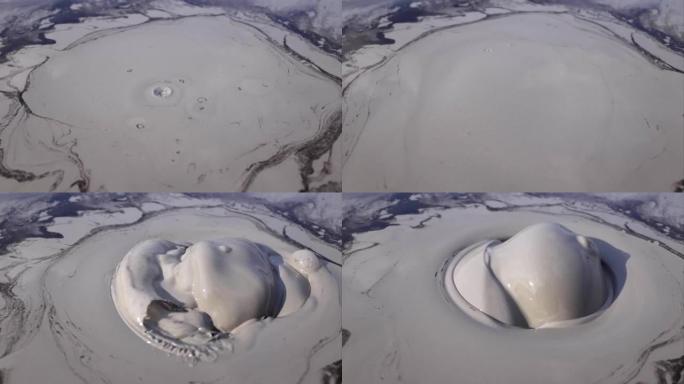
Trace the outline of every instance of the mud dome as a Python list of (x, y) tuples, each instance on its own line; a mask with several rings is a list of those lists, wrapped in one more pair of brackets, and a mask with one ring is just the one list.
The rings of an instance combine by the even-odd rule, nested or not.
[[(631, 383), (657, 383), (660, 377), (679, 377), (681, 370), (684, 319), (681, 304), (684, 299), (684, 250), (681, 220), (684, 203), (679, 195), (639, 197), (632, 195), (612, 205), (601, 197), (583, 196), (574, 201), (571, 196), (398, 194), (375, 196), (346, 195), (348, 243), (344, 253), (342, 326), (349, 339), (343, 348), (343, 372), (345, 383), (425, 383), (444, 384), (457, 383), (497, 383), (528, 384), (532, 382), (565, 384), (588, 383), (618, 384)], [(472, 281), (464, 286), (483, 296), (489, 280), (477, 278), (482, 269), (467, 270), (468, 256), (483, 257), (476, 248), (491, 241), (493, 258), (504, 257), (494, 263), (497, 276), (504, 286), (522, 281), (552, 285), (543, 292), (521, 287), (510, 296), (524, 314), (541, 314), (528, 309), (543, 309), (562, 316), (548, 320), (561, 320), (534, 329), (512, 326), (506, 318), (496, 322), (475, 307), (497, 303), (497, 297), (481, 297), (464, 290), (460, 304), (446, 288), (450, 265), (465, 263), (457, 282)], [(595, 258), (597, 254), (614, 273), (614, 295), (609, 305), (603, 306), (602, 279)], [(490, 313), (501, 306), (482, 307)], [(523, 302), (531, 297), (539, 306)], [(581, 285), (565, 273), (585, 282)]]
[(169, 352), (183, 352), (182, 344), (201, 345), (234, 332), (243, 324), (269, 317), (286, 316), (298, 310), (308, 298), (311, 288), (308, 279), (309, 274), (315, 273), (320, 267), (317, 257), (310, 251), (302, 249), (284, 257), (263, 246), (244, 239), (223, 239), (211, 241), (203, 241), (187, 246), (163, 240), (147, 240), (137, 245), (128, 253), (117, 267), (112, 284), (112, 294), (117, 310), (132, 330), (152, 344), (163, 349), (173, 344)]
[[(340, 89), (335, 77), (312, 64), (312, 60), (330, 60), (327, 56), (286, 30), (263, 21), (243, 20), (227, 15), (181, 17), (171, 20), (151, 20), (138, 25), (105, 28), (90, 33), (58, 50), (42, 47), (28, 49), (14, 55), (16, 63), (29, 63), (35, 59), (37, 65), (8, 80), (21, 84), (21, 75), (27, 86), (20, 98), (26, 108), (9, 107), (8, 129), (3, 133), (4, 165), (20, 184), (8, 179), (0, 185), (1, 190), (81, 189), (107, 191), (242, 191), (253, 187), (262, 191), (295, 191), (314, 187), (299, 172), (321, 157), (329, 160), (331, 148), (339, 133)], [(338, 166), (330, 164), (320, 182), (339, 184)], [(281, 43), (286, 38), (305, 47), (298, 54)], [(302, 156), (310, 144), (318, 148)], [(320, 171), (317, 163), (307, 175)]]
[[(609, 26), (627, 37), (621, 37), (606, 26), (567, 14), (543, 14), (507, 14), (489, 17), (479, 12), (462, 23), (467, 25), (448, 27), (449, 18), (426, 19), (425, 34), (415, 33), (415, 40), (395, 32), (405, 45), (395, 52), (380, 46), (367, 46), (350, 55), (352, 63), (368, 63), (348, 79), (345, 92), (344, 159), (343, 180), (345, 191), (595, 191), (671, 191), (684, 174), (684, 118), (681, 113), (684, 102), (683, 76), (675, 68), (684, 68), (684, 58), (623, 26)], [(676, 70), (665, 70), (629, 43), (630, 33), (633, 39), (646, 42), (656, 55), (667, 58)]]
[(614, 279), (608, 256), (603, 256), (591, 239), (574, 233), (561, 225), (550, 223), (544, 223), (528, 227), (504, 242), (492, 240), (477, 244), (458, 254), (449, 265), (445, 273), (445, 287), (452, 300), (469, 314), (473, 310), (462, 304), (464, 300), (479, 311), (474, 317), (480, 317), (483, 313), (502, 325), (534, 328), (567, 327), (591, 320), (612, 303)]

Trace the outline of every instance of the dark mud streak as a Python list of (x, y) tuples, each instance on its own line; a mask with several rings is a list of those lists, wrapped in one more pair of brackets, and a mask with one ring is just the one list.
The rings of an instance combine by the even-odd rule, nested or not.
[[(259, 28), (249, 23), (229, 15), (226, 15), (233, 21), (258, 32), (262, 38), (269, 42), (269, 43), (283, 52), (287, 55), (297, 60), (307, 66), (315, 70), (329, 79), (336, 83), (341, 83), (341, 79), (337, 76), (326, 71), (308, 58), (291, 49), (287, 44), (286, 35), (282, 42), (276, 40)], [(291, 27), (285, 29), (292, 31)]]
[(681, 70), (671, 65), (657, 56), (648, 51), (639, 44), (635, 39), (633, 33), (631, 39), (632, 44), (640, 53), (651, 61), (655, 65), (664, 70), (676, 72), (684, 74), (684, 70)]
[(369, 286), (366, 290), (359, 292), (370, 299), (374, 299), (373, 295), (370, 293), (386, 280), (388, 276), (392, 274), (399, 263), (399, 261), (395, 261), (391, 266), (384, 271), (382, 275), (373, 282), (373, 284)]
[[(31, 116), (39, 119), (58, 124), (71, 128), (71, 125), (65, 122), (35, 113), (24, 99), (24, 95), (31, 85), (31, 77), (34, 71), (49, 61), (47, 57), (45, 60), (33, 67), (27, 78), (23, 89), (16, 89), (16, 93), (8, 92), (3, 92), (3, 95), (11, 100), (14, 105), (0, 123), (0, 135), (15, 119), (20, 118), (19, 123), (26, 120)], [(51, 184), (50, 192), (54, 191), (60, 185), (63, 180), (65, 172), (62, 170), (47, 171), (40, 174), (36, 174), (21, 170), (14, 170), (7, 168), (4, 163), (5, 155), (4, 149), (0, 147), (0, 176), (22, 183), (39, 180), (47, 177), (54, 176), (56, 180)], [(80, 178), (72, 183), (69, 188), (77, 187), (80, 192), (87, 192), (90, 184), (90, 181), (84, 165), (79, 156), (73, 149), (77, 144), (77, 140), (72, 140), (72, 143), (60, 144), (57, 142), (57, 138), (52, 136), (52, 144), (55, 149), (67, 146), (68, 148), (65, 153), (70, 162), (78, 168), (79, 172)]]
[(40, 174), (36, 174), (29, 172), (21, 170), (10, 169), (5, 166), (3, 162), (4, 158), (4, 149), (0, 148), (0, 176), (8, 179), (12, 179), (20, 183), (39, 180), (49, 176), (55, 175), (59, 171), (45, 172)]
[(287, 42), (287, 38), (285, 35), (283, 39), (282, 45), (287, 52), (292, 56), (323, 74), (331, 80), (337, 84), (341, 86), (342, 80), (340, 76), (328, 72), (304, 56), (300, 54), (288, 46)]
[(344, 327), (341, 331), (342, 339), (342, 346), (343, 348), (351, 336), (351, 332), (348, 329), (344, 329)]
[[(296, 151), (296, 160), (300, 167), (300, 177), (304, 188), (299, 192), (311, 192), (311, 177), (314, 173), (313, 162), (319, 159), (326, 154), (329, 154), (329, 158), (324, 165), (323, 174), (325, 175), (330, 174), (330, 156), (332, 156), (332, 147), (342, 133), (342, 112), (339, 110), (333, 113), (324, 123), (323, 130), (310, 141)], [(341, 192), (341, 184), (336, 186), (329, 192)]]
[(342, 384), (342, 359), (335, 362), (324, 367), (323, 370), (322, 384)]
[(310, 181), (311, 174), (313, 173), (313, 162), (318, 159), (326, 153), (331, 153), (333, 145), (341, 134), (342, 128), (342, 113), (339, 108), (328, 117), (325, 116), (317, 134), (311, 139), (302, 143), (286, 145), (281, 148), (276, 154), (265, 160), (254, 163), (247, 167), (245, 171), (245, 175), (240, 190), (242, 193), (248, 191), (251, 185), (259, 174), (267, 169), (278, 165), (294, 155), (297, 162), (300, 167), (300, 175), (303, 185), (301, 192), (307, 192), (311, 190)]
[[(78, 372), (70, 358), (70, 352), (76, 352), (79, 364), (97, 377), (97, 382), (105, 384), (111, 384), (111, 381), (105, 378), (104, 375), (96, 370), (96, 357), (93, 350), (80, 342), (77, 336), (70, 331), (74, 324), (63, 324), (57, 315), (55, 306), (51, 305), (47, 312), (48, 324), (56, 345), (63, 357), (72, 374), (84, 384), (92, 384), (93, 382)], [(77, 346), (77, 350), (73, 350), (69, 351), (67, 346), (62, 345), (63, 339), (67, 339), (73, 344)]]
[(304, 371), (301, 375), (296, 384), (302, 384), (309, 373), (311, 369), (311, 360), (315, 354), (328, 344), (338, 339), (338, 334), (333, 337), (327, 337), (319, 340), (311, 349), (307, 357), (307, 363)]
[[(639, 355), (633, 367), (628, 371), (627, 376), (622, 383), (626, 384), (630, 383), (643, 370), (649, 356), (656, 350), (674, 343), (680, 342), (684, 336), (681, 333), (681, 329), (679, 336), (667, 339), (663, 341), (658, 340), (670, 330), (667, 330), (662, 332), (652, 340), (649, 344)], [(679, 375), (680, 380), (683, 367), (676, 364), (679, 359), (675, 359), (671, 360), (663, 360), (654, 362), (656, 376), (663, 375), (663, 379), (668, 374), (674, 375)], [(593, 383), (597, 384), (605, 381), (611, 378), (611, 377), (620, 370), (616, 369), (611, 375)], [(658, 384), (678, 384), (682, 381), (664, 382), (659, 379)], [(668, 363), (674, 360), (675, 364)]]
[[(5, 304), (0, 311), (0, 324), (3, 326), (0, 329), (8, 329), (16, 331), (6, 335), (3, 334), (3, 339), (0, 345), (0, 359), (8, 355), (12, 350), (14, 346), (21, 338), (24, 334), (29, 332), (22, 329), (28, 315), (26, 309), (24, 302), (12, 292), (16, 284), (16, 279), (6, 283), (0, 283), (0, 297), (2, 297)], [(12, 323), (7, 324), (8, 320)]]
[[(66, 153), (69, 160), (76, 166), (79, 171), (80, 178), (71, 184), (69, 188), (76, 186), (80, 192), (88, 192), (90, 184), (90, 179), (87, 173), (83, 162), (78, 154), (73, 150), (79, 142), (75, 139), (69, 143), (63, 144), (59, 144), (56, 137), (52, 136), (52, 144), (54, 148), (58, 148), (68, 146)], [(33, 71), (40, 67), (49, 61), (47, 57), (43, 62), (32, 68), (31, 72), (27, 78), (25, 86), (23, 90), (19, 91), (17, 98), (21, 106), (28, 115), (41, 119), (63, 125), (73, 129), (73, 126), (65, 122), (35, 113), (30, 107), (24, 99), (24, 95), (30, 86)], [(52, 185), (51, 191), (54, 191), (61, 183), (62, 179), (58, 178)], [(61, 171), (61, 178), (65, 172)], [(0, 167), (2, 158), (0, 155)]]
[[(14, 292), (19, 280), (30, 267), (29, 265), (22, 265), (22, 260), (6, 265), (0, 269), (0, 273), (7, 280), (0, 283), (0, 294), (5, 304), (0, 310), (0, 352), (0, 360), (11, 353), (15, 348), (21, 347), (22, 343), (30, 340), (35, 333), (37, 333), (42, 323), (43, 315), (46, 305), (42, 302), (34, 308), (29, 308), (19, 295)], [(44, 262), (44, 260), (37, 260), (36, 263)], [(10, 278), (10, 274), (15, 275)]]
[(363, 251), (371, 249), (381, 244), (377, 242), (375, 242), (365, 247), (360, 248), (349, 251), (345, 251), (343, 254), (343, 259), (346, 260), (354, 254)]
[(442, 217), (440, 214), (434, 214), (420, 221), (419, 224), (411, 226), (411, 228), (416, 229), (424, 228), (426, 223), (433, 219), (438, 219)]
[(668, 360), (663, 360), (656, 362), (656, 375), (658, 379), (658, 384), (671, 384), (684, 383), (684, 355), (677, 358)]
[[(45, 172), (41, 174), (35, 174), (27, 171), (10, 169), (4, 165), (4, 161), (5, 153), (2, 147), (2, 142), (0, 139), (0, 176), (10, 179), (16, 180), (18, 182), (25, 182), (37, 180), (47, 177), (54, 174), (53, 172)], [(22, 106), (20, 102), (16, 101), (11, 104), (8, 112), (0, 122), (0, 134), (18, 117), (22, 111)], [(3, 91), (2, 94), (10, 99), (12, 99), (14, 95), (12, 93)], [(25, 114), (20, 119), (26, 119)]]

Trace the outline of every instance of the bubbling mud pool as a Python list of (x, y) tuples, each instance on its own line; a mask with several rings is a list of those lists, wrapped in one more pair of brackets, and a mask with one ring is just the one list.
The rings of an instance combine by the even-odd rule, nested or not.
[[(17, 245), (12, 257), (2, 259), (3, 272), (23, 271), (9, 283), (16, 287), (13, 295), (3, 291), (3, 302), (12, 303), (0, 313), (0, 368), (4, 383), (56, 382), (163, 383), (213, 382), (242, 383), (299, 382), (304, 383), (339, 382), (340, 348), (340, 298), (339, 294), (340, 256), (333, 242), (308, 229), (307, 225), (323, 225), (315, 214), (334, 208), (301, 198), (307, 208), (300, 212), (289, 210), (290, 220), (277, 213), (276, 204), (256, 197), (202, 197), (129, 195), (116, 197), (105, 195), (86, 198), (100, 200), (86, 204), (59, 202), (43, 215), (50, 232), (63, 234), (63, 239), (42, 238)], [(52, 215), (74, 215), (56, 219), (59, 225), (52, 225)]]
[(85, 17), (73, 26), (56, 25), (44, 31), (55, 43), (24, 47), (8, 54), (6, 64), (0, 59), (0, 143), (0, 191), (244, 191), (252, 188), (260, 191), (339, 190), (339, 169), (337, 149), (333, 150), (341, 129), (339, 67), (329, 64), (340, 61), (293, 30), (257, 12), (185, 5), (177, 9), (162, 1), (157, 7), (170, 6), (167, 17), (149, 17), (143, 11), (111, 20)]
[[(222, 239), (196, 243), (188, 246), (161, 240), (148, 240), (138, 244), (128, 253), (117, 267), (112, 284), (112, 295), (118, 312), (134, 332), (160, 348), (183, 354), (194, 345), (202, 345), (237, 332), (237, 328), (248, 322), (270, 317), (281, 317), (289, 315), (298, 310), (308, 298), (312, 289), (310, 279), (317, 282), (322, 279), (313, 275), (322, 269), (318, 259), (310, 250), (298, 250), (284, 258), (261, 245), (242, 239)], [(328, 274), (325, 268), (319, 273)]]
[(376, 196), (347, 194), (345, 259), (342, 288), (345, 306), (341, 323), (347, 338), (343, 351), (345, 383), (383, 382), (390, 383), (412, 382), (453, 383), (455, 373), (459, 383), (599, 383), (608, 384), (676, 382), (681, 377), (684, 341), (684, 315), (681, 304), (684, 299), (684, 234), (681, 230), (684, 202), (679, 195), (557, 195), (503, 195), (399, 194)]
[(344, 86), (345, 118), (342, 141), (344, 149), (343, 183), (346, 191), (504, 191), (674, 191), (684, 175), (684, 118), (681, 111), (684, 104), (684, 54), (659, 43), (655, 37), (598, 11), (574, 10), (557, 4), (532, 6), (529, 11), (515, 9), (516, 2), (497, 1), (502, 5), (496, 12), (475, 6), (435, 15), (427, 12), (412, 23), (396, 22), (378, 30), (393, 39), (383, 45), (376, 41), (360, 47), (352, 47), (346, 57)]

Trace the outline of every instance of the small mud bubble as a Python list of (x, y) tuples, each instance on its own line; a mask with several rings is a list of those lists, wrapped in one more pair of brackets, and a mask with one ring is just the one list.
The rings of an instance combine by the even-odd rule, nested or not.
[(162, 98), (166, 98), (170, 97), (173, 93), (173, 91), (170, 87), (166, 86), (160, 86), (153, 89), (153, 94), (158, 97)]

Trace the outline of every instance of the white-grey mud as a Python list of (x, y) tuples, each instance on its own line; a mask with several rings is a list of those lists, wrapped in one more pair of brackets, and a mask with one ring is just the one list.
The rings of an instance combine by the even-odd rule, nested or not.
[[(3, 383), (179, 383), (200, 382), (235, 383), (340, 383), (341, 369), (340, 297), (339, 284), (341, 271), (340, 196), (313, 195), (307, 196), (234, 194), (203, 195), (87, 194), (4, 196), (0, 202), (3, 220), (0, 232), (0, 375)], [(154, 283), (153, 269), (138, 268), (142, 264), (124, 263), (127, 272), (115, 279), (115, 272), (127, 253), (149, 239), (167, 239), (162, 244), (195, 244), (184, 260), (194, 264), (176, 271), (176, 277), (198, 288), (192, 299), (183, 295), (183, 281), (165, 285), (165, 292), (156, 287), (143, 292), (145, 285)], [(256, 251), (262, 266), (273, 263), (272, 280), (264, 280), (271, 291), (284, 290), (289, 297), (271, 296), (279, 312), (245, 310), (235, 302), (219, 305), (234, 292), (245, 289), (242, 283), (254, 278), (253, 267), (245, 268), (245, 258)], [(248, 291), (241, 304), (259, 306), (265, 296), (257, 291)], [(146, 293), (163, 295), (147, 304), (144, 315), (136, 312)], [(145, 317), (141, 332), (127, 315)], [(112, 280), (125, 283), (116, 291), (116, 306), (111, 293)], [(208, 337), (190, 328), (202, 322)], [(136, 286), (128, 286), (126, 273), (132, 273)], [(225, 262), (219, 260), (229, 249), (234, 254)], [(168, 297), (169, 292), (179, 295), (178, 300)], [(170, 252), (164, 261), (174, 262)]]
[(340, 154), (337, 144), (341, 130), (339, 42), (333, 18), (312, 11), (313, 22), (306, 28), (281, 14), (291, 14), (254, 6), (222, 6), (214, 2), (164, 0), (119, 4), (66, 1), (58, 4), (47, 3), (4, 18), (11, 20), (0, 36), (0, 191), (249, 191), (340, 190)]
[[(684, 373), (684, 230), (684, 197), (679, 194), (608, 195), (458, 194), (403, 194), (381, 195), (345, 194), (343, 297), (342, 325), (345, 342), (343, 348), (343, 375), (346, 383), (421, 383), (442, 384), (501, 383), (520, 384), (539, 383), (664, 384), (679, 383)], [(573, 307), (569, 294), (584, 301), (595, 295), (595, 303), (553, 325), (535, 329), (532, 321), (522, 327), (499, 316), (500, 322), (477, 308), (479, 300), (459, 303), (445, 287), (450, 264), (484, 241), (505, 241), (533, 225), (537, 228), (552, 228), (554, 241), (546, 243), (547, 235), (518, 237), (505, 252), (520, 259), (493, 265), (493, 272), (507, 288), (522, 281), (552, 286), (534, 296), (535, 290), (518, 288), (512, 295), (528, 319), (534, 321), (528, 309), (544, 316)], [(581, 294), (591, 283), (577, 285), (570, 277), (577, 264), (562, 253), (573, 249), (588, 257), (583, 244), (593, 244), (591, 252), (609, 264), (615, 293), (596, 311), (603, 299), (598, 276), (590, 293)], [(476, 269), (458, 277), (458, 283), (473, 279), (472, 291), (461, 291), (469, 300), (478, 299)], [(599, 271), (590, 259), (585, 272), (577, 275), (587, 277)], [(530, 299), (542, 305), (546, 294), (554, 296), (546, 305), (534, 306)], [(566, 228), (558, 232), (558, 226), (537, 226), (542, 223), (556, 223)], [(572, 239), (562, 248), (552, 248)], [(556, 273), (558, 279), (547, 280)], [(543, 265), (552, 258), (552, 265)]]
[(684, 10), (679, 1), (492, 1), (450, 2), (425, 0), (391, 6), (386, 3), (345, 9), (345, 59), (343, 67), (344, 122), (343, 133), (343, 183), (345, 191), (447, 191), (597, 191), (672, 191), (681, 189), (684, 173)]

